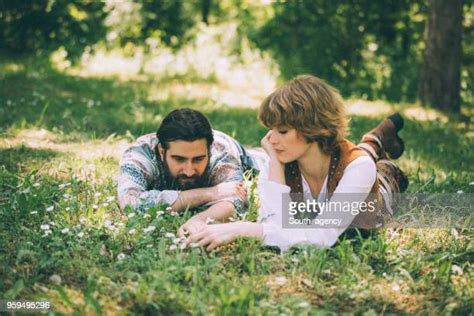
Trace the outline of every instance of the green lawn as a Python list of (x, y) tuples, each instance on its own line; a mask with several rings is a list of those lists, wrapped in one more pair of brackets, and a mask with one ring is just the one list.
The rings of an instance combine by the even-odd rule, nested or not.
[[(256, 108), (226, 106), (208, 98), (195, 99), (173, 92), (170, 86), (184, 84), (181, 80), (127, 80), (77, 77), (56, 72), (44, 65), (15, 61), (2, 61), (0, 65), (0, 222), (0, 299), (47, 299), (58, 313), (97, 314), (171, 313), (190, 314), (329, 314), (333, 313), (376, 314), (408, 313), (465, 315), (472, 313), (474, 304), (473, 229), (384, 229), (363, 238), (357, 236), (343, 239), (333, 248), (325, 250), (308, 248), (281, 255), (274, 250), (263, 248), (255, 241), (239, 241), (216, 252), (206, 253), (197, 248), (181, 249), (172, 236), (189, 215), (176, 217), (160, 214), (163, 207), (150, 210), (148, 214), (135, 214), (131, 210), (121, 211), (116, 201), (114, 180), (121, 152), (136, 136), (156, 130), (163, 116), (174, 107), (187, 106), (202, 110), (210, 119), (214, 127), (235, 137), (247, 146), (256, 146), (266, 130), (256, 120)], [(402, 133), (408, 149), (399, 162), (410, 178), (409, 192), (454, 192), (474, 193), (474, 150), (473, 131), (455, 119), (437, 114), (438, 119), (426, 121), (409, 114), (426, 111), (413, 105), (395, 105), (388, 106), (407, 115), (406, 127)], [(386, 115), (375, 102), (363, 102), (364, 106), (375, 110), (373, 115), (352, 114), (350, 139), (354, 141)], [(255, 216), (258, 198), (252, 196), (251, 215)], [(202, 80), (201, 87), (218, 86), (217, 82)], [(152, 97), (158, 91), (169, 91), (162, 97)]]

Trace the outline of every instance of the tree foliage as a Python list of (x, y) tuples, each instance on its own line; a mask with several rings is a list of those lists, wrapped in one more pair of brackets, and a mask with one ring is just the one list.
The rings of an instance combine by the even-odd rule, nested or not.
[(416, 96), (416, 89), (418, 77), (417, 67), (420, 62), (418, 46), (422, 34), (425, 9), (424, 1), (419, 0), (387, 1), (381, 2), (366, 0), (352, 0), (333, 2), (321, 0), (312, 1), (295, 1), (283, 3), (279, 2), (273, 4), (275, 12), (274, 17), (251, 37), (260, 48), (270, 50), (281, 65), (283, 76), (288, 78), (301, 73), (313, 73), (329, 81), (346, 93), (364, 95), (370, 98), (383, 97), (394, 99), (412, 98)]
[(36, 53), (40, 51), (51, 51), (63, 46), (72, 57), (80, 55), (85, 47), (105, 37), (106, 31), (103, 21), (106, 15), (103, 2), (79, 0), (58, 0), (22, 1), (0, 0), (0, 49), (13, 54), (21, 54)]

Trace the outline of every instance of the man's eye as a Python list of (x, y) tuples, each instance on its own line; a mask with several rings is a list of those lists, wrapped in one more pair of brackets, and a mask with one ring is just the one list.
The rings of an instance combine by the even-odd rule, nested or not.
[(193, 159), (194, 162), (200, 162), (204, 160), (206, 158), (202, 157), (197, 158)]
[(279, 130), (278, 132), (281, 134), (285, 134), (289, 131), (285, 130)]
[(173, 158), (178, 162), (183, 162), (187, 159), (179, 157), (178, 157)]

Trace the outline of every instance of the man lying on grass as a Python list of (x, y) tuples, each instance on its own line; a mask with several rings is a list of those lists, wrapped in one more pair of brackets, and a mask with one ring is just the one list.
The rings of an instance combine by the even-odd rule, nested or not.
[(152, 206), (165, 203), (171, 205), (167, 210), (171, 212), (179, 212), (186, 209), (204, 205), (208, 207), (205, 211), (198, 213), (188, 220), (179, 230), (180, 234), (195, 232), (206, 223), (207, 218), (224, 221), (235, 214), (244, 212), (243, 204), (246, 199), (246, 191), (243, 186), (243, 171), (256, 166), (255, 158), (251, 158), (237, 141), (224, 133), (212, 129), (208, 119), (201, 113), (195, 110), (184, 108), (174, 110), (165, 117), (156, 134), (152, 133), (142, 136), (129, 148), (125, 152), (120, 162), (120, 174), (117, 179), (119, 204), (122, 209), (128, 206), (144, 211)]

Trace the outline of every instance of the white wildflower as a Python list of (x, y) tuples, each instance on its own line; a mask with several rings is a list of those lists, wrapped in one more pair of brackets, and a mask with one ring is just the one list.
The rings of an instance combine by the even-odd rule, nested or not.
[(50, 228), (51, 227), (47, 224), (44, 224), (39, 227), (43, 230), (49, 230)]
[(128, 233), (130, 234), (134, 234), (138, 231), (135, 229), (131, 229), (131, 231), (130, 229)]
[(151, 248), (154, 246), (152, 244), (148, 244), (147, 246), (146, 244), (146, 248)]
[(128, 218), (133, 218), (136, 214), (137, 213), (132, 213), (134, 212), (130, 213), (126, 216), (128, 216)]
[(106, 199), (107, 202), (111, 202), (115, 200), (115, 197), (113, 196), (108, 196)]
[(61, 233), (65, 234), (69, 232), (69, 228), (65, 228), (61, 230)]
[(168, 231), (165, 235), (166, 238), (175, 238), (175, 235), (173, 233), (169, 232)]
[(170, 246), (169, 249), (169, 250), (173, 250), (172, 251), (177, 249), (177, 246), (174, 244)]
[(303, 301), (299, 303), (298, 306), (298, 307), (302, 308), (306, 308), (310, 307), (310, 303), (306, 302), (307, 301)]
[(79, 221), (79, 222), (83, 224), (87, 221), (86, 217), (82, 216), (80, 216)]
[(34, 211), (30, 212), (31, 215), (33, 215), (38, 213), (38, 211)]
[(95, 204), (91, 206), (93, 207), (92, 208), (95, 210), (99, 208), (100, 207), (96, 204)]
[(470, 186), (474, 186), (474, 182), (470, 182), (469, 184)]
[(101, 193), (99, 192), (97, 192), (93, 195), (96, 197), (100, 197), (101, 195)]
[(183, 250), (184, 249), (187, 247), (186, 243), (180, 243), (179, 245), (179, 249)]
[(274, 281), (276, 283), (274, 284), (280, 285), (284, 285), (287, 281), (286, 277), (282, 276), (278, 276), (280, 277), (276, 277)]
[(46, 237), (51, 234), (52, 234), (52, 231), (50, 230), (45, 230), (44, 232), (44, 236), (43, 234), (42, 237)]
[(143, 215), (143, 218), (150, 218), (151, 216), (151, 215), (147, 213)]
[(49, 280), (53, 283), (57, 285), (61, 284), (62, 281), (60, 276), (56, 274), (54, 274), (50, 276)]
[(158, 211), (156, 214), (157, 218), (165, 213), (163, 212), (165, 211)]
[(456, 265), (452, 265), (451, 269), (453, 274), (461, 275), (463, 274), (463, 270), (460, 266)]
[(70, 207), (66, 207), (65, 210), (68, 211), (70, 210)]
[(393, 283), (391, 288), (392, 288), (393, 291), (399, 292), (401, 289), (398, 283)]
[(167, 212), (171, 212), (173, 210), (171, 206), (168, 206), (166, 209)]
[(84, 232), (79, 232), (77, 235), (78, 238), (82, 238), (84, 236)]
[(156, 227), (152, 225), (148, 226), (148, 227), (144, 229), (144, 233), (150, 233), (154, 231), (155, 231)]
[(102, 204), (102, 206), (107, 207), (110, 205), (108, 204), (110, 203), (106, 202)]
[(176, 238), (173, 240), (173, 244), (178, 244), (182, 241), (181, 240), (180, 238)]
[(170, 212), (170, 215), (176, 217), (174, 216), (178, 216), (178, 213), (176, 212)]
[(119, 253), (121, 254), (118, 254), (117, 258), (120, 262), (122, 260), (127, 256), (123, 253)]
[(65, 200), (68, 200), (70, 197), (70, 195), (68, 194), (64, 194), (63, 196)]
[(54, 206), (50, 206), (45, 210), (48, 212), (50, 212), (54, 210)]
[(458, 189), (457, 194), (462, 194), (465, 192), (463, 190), (459, 190)]
[(37, 188), (41, 186), (41, 184), (37, 182), (33, 184), (33, 187)]

